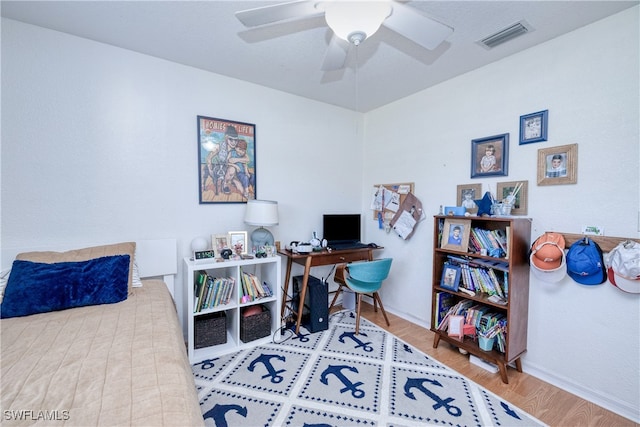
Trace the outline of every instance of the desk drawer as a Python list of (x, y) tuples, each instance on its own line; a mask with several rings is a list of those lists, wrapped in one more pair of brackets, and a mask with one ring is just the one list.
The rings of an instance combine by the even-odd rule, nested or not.
[(370, 256), (369, 251), (360, 251), (356, 252), (339, 253), (331, 254), (327, 254), (322, 256), (322, 260), (318, 259), (312, 259), (312, 266), (315, 265), (314, 261), (319, 261), (323, 265), (346, 263), (356, 261), (369, 260)]

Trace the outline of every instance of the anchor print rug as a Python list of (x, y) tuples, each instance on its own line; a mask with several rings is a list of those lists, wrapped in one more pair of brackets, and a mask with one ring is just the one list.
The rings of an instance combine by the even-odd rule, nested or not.
[(348, 310), (332, 315), (328, 330), (311, 334), (302, 327), (299, 335), (286, 334), (292, 337), (281, 343), (263, 345), (200, 361), (192, 366), (205, 424), (218, 427), (251, 426), (410, 426), (544, 426), (542, 422), (424, 354), (368, 321), (361, 319), (359, 335), (355, 335), (355, 315)]

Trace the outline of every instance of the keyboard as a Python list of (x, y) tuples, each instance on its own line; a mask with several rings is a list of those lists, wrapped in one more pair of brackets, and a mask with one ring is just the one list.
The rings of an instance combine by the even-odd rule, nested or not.
[(358, 249), (369, 247), (367, 246), (369, 245), (361, 242), (360, 242), (340, 242), (342, 243), (338, 243), (330, 244), (327, 246), (334, 250)]

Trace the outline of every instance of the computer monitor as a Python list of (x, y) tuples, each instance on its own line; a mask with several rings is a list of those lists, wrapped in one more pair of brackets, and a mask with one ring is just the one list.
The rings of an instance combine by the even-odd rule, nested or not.
[(360, 242), (361, 236), (361, 214), (323, 214), (323, 238), (327, 240), (330, 247), (332, 243), (353, 242)]

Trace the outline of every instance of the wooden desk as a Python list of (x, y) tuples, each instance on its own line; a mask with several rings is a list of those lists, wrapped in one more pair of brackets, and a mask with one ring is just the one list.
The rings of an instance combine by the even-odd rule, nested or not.
[(304, 271), (297, 312), (289, 305), (290, 310), (297, 315), (295, 334), (298, 334), (302, 318), (304, 303), (310, 271), (311, 267), (329, 265), (352, 262), (354, 261), (373, 260), (373, 250), (382, 248), (367, 248), (339, 250), (324, 250), (316, 252), (304, 253), (295, 253), (289, 250), (281, 249), (278, 253), (286, 257), (287, 261), (284, 286), (281, 309), (281, 320), (284, 321), (284, 315), (287, 304), (293, 300), (288, 298), (288, 289), (291, 276), (291, 268), (293, 263), (299, 264), (304, 266)]

